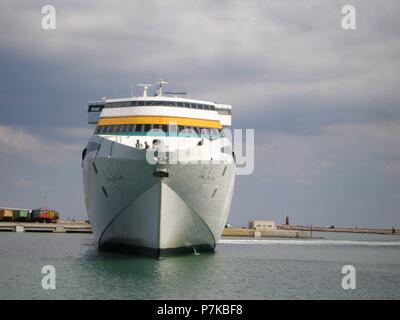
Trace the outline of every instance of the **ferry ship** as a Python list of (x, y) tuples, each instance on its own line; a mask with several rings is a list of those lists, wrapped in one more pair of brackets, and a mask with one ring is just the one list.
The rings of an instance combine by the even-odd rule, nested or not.
[(85, 201), (88, 215), (95, 236), (100, 248), (150, 255), (156, 257), (187, 252), (199, 253), (214, 250), (217, 242), (222, 233), (228, 217), (235, 182), (235, 161), (231, 143), (223, 129), (231, 126), (231, 106), (214, 102), (190, 99), (185, 94), (163, 93), (163, 88), (168, 82), (158, 81), (154, 95), (147, 95), (151, 85), (147, 84), (143, 85), (143, 96), (117, 99), (103, 99), (99, 101), (89, 101), (88, 110), (88, 122), (97, 126), (82, 153), (82, 161)]

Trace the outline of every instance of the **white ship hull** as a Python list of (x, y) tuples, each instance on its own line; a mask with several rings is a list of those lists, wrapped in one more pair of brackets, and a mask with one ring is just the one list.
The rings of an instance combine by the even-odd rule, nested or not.
[[(226, 161), (226, 154), (214, 154), (214, 160), (223, 155), (225, 160), (218, 163), (190, 164), (150, 164), (146, 159), (146, 150), (137, 149), (118, 142), (102, 138), (100, 148), (89, 148), (83, 163), (85, 198), (89, 218), (98, 243), (101, 248), (123, 249), (127, 251), (146, 253), (157, 256), (187, 251), (194, 252), (214, 249), (226, 223), (232, 197), (235, 175), (235, 165), (233, 161)], [(185, 155), (197, 153), (200, 146), (184, 150)], [(158, 177), (153, 174), (156, 170), (168, 173), (168, 177)]]

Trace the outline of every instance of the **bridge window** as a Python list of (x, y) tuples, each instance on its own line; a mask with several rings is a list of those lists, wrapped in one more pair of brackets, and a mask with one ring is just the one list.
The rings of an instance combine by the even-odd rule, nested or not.
[(201, 130), (201, 134), (206, 135), (210, 135), (210, 132), (208, 128), (202, 128)]
[(177, 125), (173, 124), (169, 124), (165, 126), (167, 126), (167, 128), (166, 132), (175, 133), (179, 132), (178, 127)]
[[(177, 101), (168, 101), (146, 100), (140, 101), (131, 101), (121, 102), (107, 103), (106, 106), (108, 108), (116, 108), (134, 106), (164, 106), (181, 107), (197, 109), (211, 110), (215, 110), (215, 105), (211, 105), (198, 103), (194, 103)], [(104, 105), (88, 105), (88, 112), (99, 112), (103, 109)], [(224, 113), (230, 114), (229, 111), (219, 110), (219, 112)]]
[(176, 130), (180, 133), (184, 134), (201, 135), (217, 137), (226, 137), (224, 130), (220, 128), (208, 128), (193, 126), (184, 126), (180, 125), (178, 126), (172, 125), (171, 127), (166, 124), (123, 124), (121, 125), (103, 125), (97, 126), (95, 130), (95, 134), (113, 134), (135, 132), (148, 132), (153, 129), (156, 131), (167, 133), (170, 132), (176, 132)]

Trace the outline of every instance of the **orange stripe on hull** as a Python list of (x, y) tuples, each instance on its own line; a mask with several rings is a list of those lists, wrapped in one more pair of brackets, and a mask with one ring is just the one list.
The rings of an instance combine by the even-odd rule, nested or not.
[(219, 121), (211, 120), (198, 119), (179, 117), (170, 117), (148, 116), (131, 116), (127, 117), (125, 116), (123, 117), (113, 117), (101, 118), (98, 123), (98, 125), (110, 125), (133, 124), (169, 124), (173, 125), (173, 124), (185, 126), (192, 126), (210, 128), (222, 128), (222, 127)]

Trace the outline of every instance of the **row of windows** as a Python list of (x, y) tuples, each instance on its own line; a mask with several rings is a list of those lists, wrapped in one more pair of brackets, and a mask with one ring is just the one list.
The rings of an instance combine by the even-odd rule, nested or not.
[(104, 106), (105, 105), (89, 105), (88, 107), (88, 111), (91, 112), (101, 112)]
[[(183, 102), (175, 101), (160, 101), (154, 100), (156, 101), (131, 101), (130, 106), (165, 106), (180, 107), (196, 109), (211, 110), (215, 110), (215, 106), (213, 105), (204, 104), (196, 103)], [(125, 107), (129, 106), (128, 104), (122, 103), (109, 103), (111, 104), (107, 104), (107, 108)]]
[(191, 134), (216, 136), (221, 137), (225, 137), (222, 129), (211, 128), (207, 128), (188, 126), (177, 126), (169, 128), (169, 126), (164, 124), (128, 124), (126, 125), (105, 125), (97, 126), (94, 134), (115, 134), (122, 133), (145, 132), (149, 132), (150, 130), (159, 131), (165, 133), (176, 133), (176, 132), (184, 134), (186, 133)]

